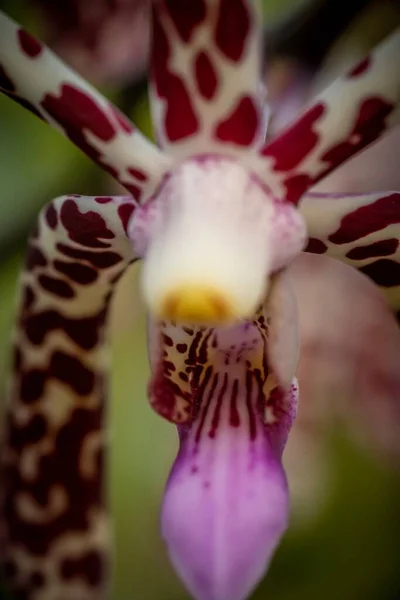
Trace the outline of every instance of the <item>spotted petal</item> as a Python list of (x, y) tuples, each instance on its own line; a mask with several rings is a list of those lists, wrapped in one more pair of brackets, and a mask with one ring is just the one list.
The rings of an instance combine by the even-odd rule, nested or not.
[(21, 280), (21, 296), (17, 326), (14, 335), (13, 366), (7, 408), (5, 446), (2, 455), (2, 497), (1, 530), (4, 526), (5, 539), (0, 540), (0, 552), (6, 580), (12, 590), (31, 600), (78, 598), (82, 600), (99, 600), (107, 596), (109, 575), (109, 525), (104, 490), (105, 477), (101, 456), (105, 446), (104, 419), (104, 399), (108, 360), (105, 329), (110, 296), (117, 280), (127, 266), (135, 257), (125, 232), (127, 221), (136, 205), (131, 198), (97, 198), (66, 196), (55, 200), (41, 212), (37, 230), (30, 239), (25, 268)]
[(178, 158), (195, 153), (217, 151), (232, 154), (263, 142), (261, 78), (261, 17), (257, 0), (155, 0), (153, 4), (152, 76), (151, 95), (153, 118), (160, 145)]
[(395, 111), (400, 98), (400, 71), (398, 67), (398, 57), (400, 53), (400, 31), (396, 31), (367, 57), (344, 76), (334, 82), (316, 98), (306, 112), (273, 141), (265, 145), (261, 152), (264, 161), (265, 177), (276, 196), (297, 203), (302, 195), (319, 180), (383, 134), (399, 118)]
[(119, 181), (136, 198), (149, 195), (168, 167), (169, 161), (156, 147), (147, 140), (121, 112), (84, 80), (68, 67), (47, 48), (4, 14), (0, 12), (0, 91), (55, 127), (67, 136), (87, 155)]
[(392, 191), (363, 194), (323, 194), (311, 193), (304, 196), (299, 207), (307, 223), (309, 240), (306, 251), (331, 256), (353, 266), (372, 279), (384, 292), (391, 306), (396, 310), (400, 310), (400, 253), (399, 249), (400, 229), (400, 193)]
[[(162, 512), (162, 529), (172, 562), (193, 596), (198, 600), (244, 600), (262, 576), (287, 525), (288, 513), (288, 495), (285, 475), (281, 463), (281, 453), (296, 411), (297, 388), (294, 383), (287, 394), (276, 388), (273, 375), (265, 371), (265, 341), (255, 324), (248, 323), (231, 328), (208, 330), (201, 346), (189, 347), (187, 354), (196, 365), (192, 382), (194, 402), (194, 415), (189, 424), (180, 427), (180, 450), (168, 482)], [(269, 414), (269, 423), (264, 419)]]

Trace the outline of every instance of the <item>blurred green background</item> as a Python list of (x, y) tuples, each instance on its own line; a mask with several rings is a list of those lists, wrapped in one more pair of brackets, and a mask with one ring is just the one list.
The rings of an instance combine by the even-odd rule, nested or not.
[[(356, 445), (339, 426), (333, 424), (327, 436), (322, 465), (329, 474), (329, 489), (324, 491), (318, 503), (309, 491), (310, 506), (318, 506), (306, 517), (293, 503), (293, 523), (274, 559), (268, 576), (254, 595), (254, 599), (301, 600), (400, 600), (400, 485), (398, 473)], [(148, 374), (144, 314), (135, 286), (137, 266), (125, 276), (115, 299), (112, 321), (112, 392), (109, 402), (111, 439), (110, 485), (115, 532), (116, 553), (113, 600), (186, 600), (188, 596), (170, 567), (159, 533), (158, 516), (164, 485), (177, 448), (177, 438), (174, 428), (151, 411), (146, 399), (146, 385)], [(0, 366), (3, 383), (7, 367), (9, 339), (13, 317), (18, 273), (21, 267), (27, 235), (41, 206), (52, 198), (68, 192), (97, 195), (113, 192), (120, 193), (113, 182), (65, 139), (6, 98), (0, 97), (0, 175), (1, 189), (0, 212)], [(103, 91), (118, 104), (126, 109), (127, 99), (132, 98), (130, 115), (141, 129), (152, 136), (144, 85), (131, 88), (130, 93), (116, 84), (103, 86)], [(383, 2), (373, 8), (372, 17), (364, 14), (354, 31), (360, 44), (368, 47), (380, 26), (382, 31), (389, 27)], [(41, 27), (32, 2), (2, 2), (2, 8), (39, 33)], [(300, 4), (292, 0), (265, 0), (265, 22), (280, 23)], [(312, 456), (309, 460), (309, 469), (314, 469)]]

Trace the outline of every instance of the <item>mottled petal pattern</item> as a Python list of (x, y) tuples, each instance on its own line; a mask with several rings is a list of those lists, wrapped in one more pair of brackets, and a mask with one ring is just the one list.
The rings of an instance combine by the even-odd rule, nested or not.
[(306, 251), (318, 254), (324, 254), (343, 261), (353, 266), (372, 279), (384, 292), (391, 306), (396, 310), (400, 310), (400, 252), (399, 248), (400, 232), (400, 192), (388, 191), (365, 194), (308, 194), (304, 196), (299, 207), (307, 223), (309, 239)]
[(359, 63), (348, 73), (334, 82), (316, 98), (306, 112), (282, 133), (262, 149), (261, 155), (264, 159), (266, 170), (265, 177), (276, 196), (297, 203), (302, 195), (314, 184), (345, 161), (381, 136), (396, 119), (395, 109), (400, 100), (400, 71), (398, 67), (398, 57), (400, 53), (400, 31), (396, 31), (372, 52), (370, 56)]
[(240, 0), (171, 0), (160, 0), (153, 3), (152, 83), (151, 92), (153, 119), (160, 145), (179, 159), (195, 153), (217, 151), (228, 155), (241, 153), (263, 142), (262, 109), (263, 96), (260, 84), (261, 72), (261, 22), (258, 3)]
[(0, 91), (21, 104), (62, 132), (86, 154), (119, 181), (137, 199), (148, 196), (160, 180), (169, 165), (169, 159), (144, 137), (122, 113), (90, 85), (53, 54), (49, 49), (34, 38), (0, 11)]
[(5, 445), (1, 456), (2, 478), (2, 525), (6, 537), (0, 541), (0, 552), (5, 579), (12, 589), (30, 600), (71, 600), (96, 600), (107, 597), (109, 583), (110, 535), (105, 493), (105, 472), (102, 458), (106, 443), (104, 424), (104, 399), (108, 363), (107, 342), (105, 329), (110, 297), (116, 281), (135, 257), (125, 232), (127, 216), (135, 209), (132, 198), (86, 197), (66, 196), (54, 200), (41, 212), (37, 229), (30, 238), (25, 268), (21, 279), (19, 313), (14, 335), (13, 364), (6, 418)]

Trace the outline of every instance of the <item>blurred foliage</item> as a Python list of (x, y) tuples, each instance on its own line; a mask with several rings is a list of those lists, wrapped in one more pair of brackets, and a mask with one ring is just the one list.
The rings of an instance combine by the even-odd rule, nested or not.
[[(311, 521), (291, 529), (279, 549), (266, 580), (256, 593), (253, 599), (299, 600), (400, 600), (400, 485), (398, 477), (353, 445), (340, 430), (332, 430), (330, 458), (326, 465), (334, 475), (334, 491), (320, 513)], [(174, 428), (152, 412), (146, 400), (147, 362), (144, 314), (132, 316), (129, 307), (135, 305), (138, 297), (129, 274), (124, 287), (121, 309), (113, 333), (112, 391), (110, 405), (111, 450), (110, 455), (110, 486), (115, 528), (116, 559), (113, 600), (127, 600), (135, 597), (141, 600), (187, 600), (187, 596), (169, 564), (158, 528), (159, 510), (163, 489), (176, 449), (177, 440)], [(22, 263), (27, 234), (40, 208), (53, 197), (69, 192), (95, 195), (115, 191), (115, 184), (65, 139), (6, 98), (0, 97), (0, 178), (2, 189), (0, 205), (0, 299), (0, 371), (4, 373), (13, 318), (17, 278)], [(12, 0), (0, 4), (13, 16), (38, 32), (30, 3)], [(135, 102), (130, 115), (147, 135), (153, 135), (146, 97), (141, 94)], [(292, 0), (263, 0), (267, 18), (279, 18), (300, 3)], [(119, 102), (119, 90), (107, 90), (114, 101)]]

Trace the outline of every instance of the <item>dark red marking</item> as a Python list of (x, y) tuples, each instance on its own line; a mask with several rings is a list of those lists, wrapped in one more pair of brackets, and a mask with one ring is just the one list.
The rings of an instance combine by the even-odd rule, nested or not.
[(105, 196), (101, 197), (96, 197), (95, 200), (98, 204), (106, 204), (112, 202), (112, 198), (110, 197)]
[[(93, 478), (85, 478), (80, 470), (83, 443), (87, 435), (101, 431), (103, 426), (102, 407), (91, 410), (80, 408), (74, 411), (67, 422), (54, 435), (54, 450), (40, 459), (37, 476), (33, 482), (22, 477), (18, 464), (8, 467), (5, 471), (3, 481), (6, 487), (7, 493), (5, 500), (4, 513), (9, 537), (13, 542), (37, 556), (44, 556), (50, 549), (52, 543), (66, 532), (84, 532), (88, 530), (90, 516), (104, 506), (104, 497), (103, 474), (99, 471), (95, 472)], [(60, 485), (68, 495), (66, 510), (48, 522), (34, 523), (24, 520), (18, 512), (15, 500), (18, 494), (28, 493), (42, 508), (49, 504), (49, 492), (54, 485)]]
[(60, 218), (63, 225), (68, 232), (70, 239), (79, 243), (84, 246), (93, 247), (108, 247), (110, 246), (97, 238), (106, 239), (111, 239), (115, 237), (114, 233), (108, 228), (105, 219), (100, 215), (94, 211), (80, 212), (78, 206), (74, 200), (70, 199), (65, 201), (62, 206), (60, 212)]
[(33, 244), (30, 244), (28, 248), (25, 266), (29, 270), (33, 270), (38, 267), (45, 267), (47, 264), (47, 260), (45, 256), (40, 249)]
[(66, 580), (83, 577), (92, 586), (98, 586), (101, 582), (105, 566), (101, 555), (94, 551), (92, 551), (80, 558), (72, 558), (66, 559), (62, 562), (60, 570), (61, 577)]
[(188, 347), (187, 344), (181, 343), (179, 344), (177, 344), (176, 348), (178, 352), (183, 354), (187, 352)]
[(89, 350), (95, 347), (99, 342), (103, 327), (107, 308), (101, 310), (98, 314), (91, 317), (75, 318), (68, 318), (53, 310), (47, 310), (27, 317), (23, 319), (23, 326), (26, 334), (30, 342), (35, 345), (39, 345), (43, 343), (45, 336), (50, 332), (56, 330), (61, 330), (65, 332), (69, 338), (84, 350)]
[(170, 57), (170, 45), (165, 31), (158, 15), (157, 11), (153, 6), (153, 43), (152, 66), (154, 82), (158, 96), (166, 100), (166, 113), (164, 125), (166, 137), (171, 141), (176, 141), (194, 134), (198, 129), (199, 124), (187, 90), (185, 85), (181, 78), (170, 72), (168, 65)]
[(115, 265), (123, 260), (120, 255), (112, 251), (92, 252), (90, 251), (77, 249), (61, 243), (57, 243), (57, 250), (69, 257), (84, 260), (96, 267), (101, 269), (110, 267)]
[(219, 10), (215, 34), (215, 41), (218, 48), (225, 56), (235, 62), (239, 61), (242, 56), (246, 43), (247, 43), (251, 25), (248, 7), (248, 3), (243, 0), (220, 0)]
[(31, 307), (35, 299), (35, 295), (32, 289), (29, 285), (25, 285), (23, 288), (22, 299), (22, 310), (23, 312), (28, 311)]
[(379, 199), (369, 204), (362, 206), (346, 215), (342, 218), (339, 229), (329, 236), (329, 240), (334, 243), (339, 244), (350, 243), (370, 234), (378, 231), (392, 224), (396, 224), (400, 223), (400, 193), (393, 193)]
[(20, 397), (23, 402), (30, 404), (35, 402), (43, 395), (43, 391), (46, 379), (46, 373), (39, 369), (33, 369), (28, 372), (21, 375), (20, 386)]
[(121, 204), (118, 208), (118, 214), (121, 220), (125, 233), (129, 232), (128, 231), (129, 222), (134, 210), (134, 205), (131, 203), (124, 203), (126, 204)]
[[(43, 108), (64, 130), (69, 139), (113, 177), (118, 179), (118, 170), (104, 162), (100, 151), (88, 141), (85, 135), (85, 129), (91, 132), (103, 141), (111, 141), (117, 133), (115, 128), (102, 108), (93, 100), (83, 92), (68, 84), (63, 84), (59, 97), (48, 93), (40, 103)], [(131, 183), (123, 183), (131, 191)]]
[(400, 263), (387, 259), (379, 259), (379, 260), (359, 268), (359, 270), (372, 279), (378, 286), (387, 287), (392, 287), (400, 285)]
[(370, 56), (368, 56), (364, 58), (357, 64), (348, 72), (348, 78), (352, 78), (357, 77), (364, 73), (370, 68), (372, 61)]
[(399, 240), (394, 238), (390, 238), (392, 239), (383, 240), (370, 244), (353, 248), (347, 252), (346, 257), (347, 257), (353, 260), (362, 260), (370, 258), (385, 256), (389, 256), (395, 253), (398, 248), (399, 244)]
[(18, 40), (21, 48), (25, 55), (31, 58), (36, 58), (41, 53), (42, 47), (38, 40), (37, 40), (30, 34), (22, 29), (18, 29)]
[(76, 143), (75, 136), (79, 141), (83, 140), (83, 129), (89, 130), (94, 135), (103, 141), (107, 142), (112, 140), (116, 134), (116, 130), (108, 118), (104, 110), (89, 96), (83, 91), (69, 84), (63, 84), (59, 96), (47, 94), (41, 103), (43, 107), (66, 131), (69, 137)]
[(259, 124), (259, 116), (253, 100), (250, 96), (243, 96), (231, 114), (226, 120), (222, 121), (216, 126), (215, 133), (215, 137), (224, 142), (231, 142), (239, 145), (246, 146), (250, 145), (254, 139), (257, 133)]
[(51, 228), (49, 229), (55, 230), (57, 226), (58, 222), (58, 216), (57, 211), (53, 203), (51, 203), (46, 207), (45, 212), (45, 218), (47, 225)]
[(90, 267), (77, 262), (66, 262), (58, 260), (55, 260), (53, 264), (55, 269), (65, 275), (72, 281), (78, 283), (82, 285), (86, 285), (91, 284), (97, 280), (98, 274), (97, 270)]
[(39, 442), (47, 433), (47, 421), (43, 415), (36, 414), (24, 425), (19, 424), (13, 420), (11, 422), (11, 435), (10, 442), (13, 448), (20, 450), (25, 446)]
[(54, 277), (50, 277), (46, 275), (41, 275), (38, 277), (38, 281), (42, 288), (56, 296), (63, 298), (73, 298), (75, 294), (73, 289), (68, 282)]
[(240, 423), (240, 419), (238, 410), (237, 405), (239, 387), (239, 383), (236, 378), (233, 383), (232, 393), (230, 401), (230, 425), (234, 427), (239, 427)]
[(314, 131), (313, 127), (326, 112), (326, 107), (321, 101), (308, 110), (294, 125), (285, 131), (263, 149), (262, 156), (271, 156), (274, 160), (274, 171), (290, 171), (299, 165), (314, 148), (318, 142), (319, 138), (319, 134)]
[(201, 95), (208, 100), (213, 98), (217, 89), (218, 83), (218, 78), (212, 63), (208, 55), (204, 51), (200, 51), (195, 58), (194, 70), (198, 89)]
[(93, 390), (95, 382), (95, 374), (83, 364), (80, 360), (61, 351), (56, 351), (52, 355), (48, 373), (50, 377), (56, 378), (70, 387), (79, 395), (89, 395)]
[(179, 35), (184, 42), (189, 42), (193, 32), (197, 26), (203, 23), (206, 17), (206, 6), (204, 0), (191, 0), (189, 4), (186, 0), (165, 0), (165, 5)]
[(130, 167), (126, 170), (130, 173), (129, 174), (140, 181), (146, 181), (149, 179), (148, 178), (147, 174), (136, 168)]
[(305, 174), (299, 174), (290, 176), (283, 181), (284, 185), (286, 189), (285, 200), (292, 203), (297, 205), (299, 201), (306, 191), (312, 186), (313, 182), (312, 178)]
[(328, 248), (326, 244), (320, 240), (316, 238), (311, 238), (311, 236), (308, 240), (308, 242), (307, 246), (304, 251), (306, 252), (318, 254), (324, 254), (327, 250)]
[(315, 182), (320, 179), (337, 166), (374, 141), (386, 130), (386, 119), (394, 109), (393, 104), (387, 102), (379, 97), (370, 97), (362, 102), (354, 127), (346, 139), (330, 148), (320, 158), (330, 166), (315, 178)]

